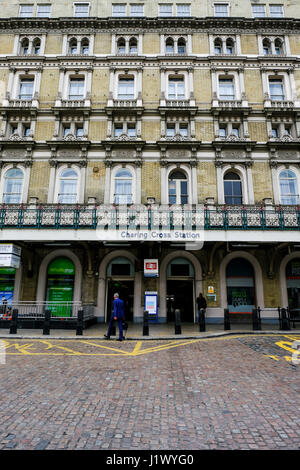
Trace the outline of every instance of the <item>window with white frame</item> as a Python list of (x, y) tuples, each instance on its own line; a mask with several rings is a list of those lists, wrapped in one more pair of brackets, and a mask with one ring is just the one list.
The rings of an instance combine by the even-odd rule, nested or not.
[(227, 3), (215, 3), (214, 6), (214, 16), (217, 17), (228, 17), (229, 15), (229, 4)]
[(34, 55), (38, 55), (40, 54), (41, 46), (41, 42), (39, 38), (35, 38), (37, 39), (34, 39), (33, 44), (33, 49), (32, 47), (33, 53)]
[(123, 76), (119, 76), (118, 85), (118, 99), (123, 100), (133, 100), (134, 98), (134, 77), (132, 76), (125, 77)]
[(159, 16), (162, 17), (172, 17), (173, 15), (173, 5), (171, 4), (160, 4), (159, 7)]
[(252, 4), (252, 16), (257, 18), (266, 17), (266, 6), (264, 5), (260, 5)]
[(129, 54), (137, 54), (138, 50), (138, 46), (137, 39), (135, 38), (131, 38), (129, 41)]
[(20, 54), (23, 55), (28, 55), (29, 53), (29, 39), (27, 38), (23, 38), (20, 43)]
[(169, 76), (168, 81), (168, 99), (178, 100), (182, 100), (185, 99), (185, 88), (184, 77), (182, 76), (175, 77), (173, 76)]
[(297, 179), (296, 174), (292, 171), (287, 169), (280, 172), (279, 176), (280, 188), (280, 196), (281, 204), (290, 205), (296, 205), (299, 203), (299, 199)]
[(12, 168), (5, 172), (4, 181), (3, 202), (9, 204), (17, 204), (21, 203), (24, 180), (24, 175), (23, 171), (19, 168)]
[(234, 205), (238, 205), (243, 203), (242, 198), (243, 200), (242, 193), (242, 186), (241, 182), (240, 177), (236, 172), (229, 172), (224, 175), (224, 198), (225, 204)]
[(242, 130), (241, 126), (242, 127), (240, 123), (220, 123), (219, 126), (219, 137), (221, 138), (225, 138), (231, 135), (232, 135), (239, 138), (240, 136), (241, 138)]
[(133, 201), (133, 179), (132, 174), (130, 170), (126, 168), (121, 168), (115, 173), (114, 180), (114, 204), (131, 204)]
[(275, 17), (280, 18), (284, 17), (283, 5), (270, 5), (270, 17)]
[(219, 99), (224, 100), (234, 100), (235, 98), (234, 82), (233, 78), (219, 78)]
[(69, 92), (68, 99), (71, 100), (80, 100), (84, 98), (84, 88), (85, 82), (84, 78), (70, 78), (69, 87)]
[(182, 122), (176, 121), (175, 123), (173, 122), (167, 122), (166, 127), (166, 137), (168, 138), (172, 138), (176, 135), (180, 135), (186, 139), (189, 135), (189, 127), (187, 122)]
[(269, 84), (270, 96), (271, 100), (276, 101), (281, 101), (285, 99), (285, 95), (283, 81), (281, 78), (269, 78)]
[(178, 170), (174, 170), (174, 171), (170, 173), (168, 180), (168, 196), (169, 204), (178, 204), (180, 205), (184, 204), (188, 204), (188, 182), (186, 174), (182, 171)]
[(89, 15), (89, 10), (90, 4), (88, 3), (75, 3), (73, 4), (74, 8), (74, 17), (88, 17)]
[(33, 17), (33, 9), (34, 5), (32, 4), (28, 5), (20, 5), (19, 13), (19, 17), (25, 18), (28, 17)]
[(63, 204), (74, 204), (78, 202), (78, 180), (79, 180), (77, 171), (72, 168), (67, 168), (62, 171), (59, 175), (58, 190), (58, 203)]
[(18, 99), (23, 100), (30, 100), (33, 98), (34, 82), (34, 78), (20, 78), (19, 92)]
[(114, 137), (118, 138), (122, 135), (126, 135), (131, 138), (135, 138), (137, 134), (136, 129), (136, 123), (128, 122), (115, 122), (114, 125)]
[(112, 16), (115, 17), (125, 17), (126, 15), (126, 5), (125, 3), (123, 4), (113, 4), (112, 7)]
[(144, 5), (142, 4), (130, 4), (130, 16), (135, 17), (143, 17), (144, 15)]
[(264, 55), (270, 55), (272, 53), (271, 48), (271, 43), (270, 39), (266, 38), (264, 38), (263, 41), (263, 51)]
[(38, 4), (37, 7), (37, 17), (43, 17), (47, 18), (51, 16), (51, 5), (49, 4)]
[(177, 4), (176, 7), (176, 15), (179, 17), (189, 17), (191, 14), (191, 9), (190, 4)]
[(119, 38), (117, 42), (117, 54), (125, 54), (126, 52), (126, 42), (124, 38)]

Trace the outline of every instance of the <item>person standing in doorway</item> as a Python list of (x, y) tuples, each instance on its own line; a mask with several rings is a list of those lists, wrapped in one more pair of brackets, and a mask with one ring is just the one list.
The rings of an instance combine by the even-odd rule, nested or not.
[(113, 311), (109, 324), (108, 328), (107, 335), (104, 335), (106, 339), (110, 339), (111, 331), (113, 324), (114, 320), (118, 322), (119, 333), (119, 337), (118, 341), (123, 341), (121, 340), (125, 339), (123, 335), (123, 321), (125, 317), (124, 306), (124, 301), (119, 298), (119, 294), (115, 292), (114, 296), (113, 307)]
[(207, 307), (207, 303), (205, 297), (201, 294), (203, 293), (199, 293), (199, 297), (197, 297), (196, 302), (197, 302), (198, 312), (198, 321), (200, 321), (200, 310), (203, 309), (205, 314), (205, 312)]

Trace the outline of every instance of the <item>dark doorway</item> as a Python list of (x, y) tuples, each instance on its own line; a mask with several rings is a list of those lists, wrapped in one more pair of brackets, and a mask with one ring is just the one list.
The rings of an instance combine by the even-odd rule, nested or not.
[(119, 298), (123, 300), (125, 305), (125, 321), (133, 321), (133, 314), (134, 292), (134, 280), (108, 280), (107, 297), (107, 321), (109, 321), (113, 307), (113, 297), (114, 293), (119, 293)]
[(193, 280), (167, 280), (167, 322), (173, 322), (175, 318), (174, 315), (175, 309), (180, 309), (182, 322), (194, 322), (194, 299), (193, 284)]

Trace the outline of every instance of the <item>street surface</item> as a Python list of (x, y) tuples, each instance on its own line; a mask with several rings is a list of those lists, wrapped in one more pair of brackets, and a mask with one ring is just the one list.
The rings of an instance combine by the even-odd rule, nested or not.
[(58, 340), (47, 337), (43, 339), (1, 339), (5, 354), (0, 362), (0, 449), (81, 449), (136, 450), (273, 449), (300, 449), (300, 362), (293, 346), (300, 335), (239, 335), (205, 339), (146, 341), (104, 341), (96, 339)]

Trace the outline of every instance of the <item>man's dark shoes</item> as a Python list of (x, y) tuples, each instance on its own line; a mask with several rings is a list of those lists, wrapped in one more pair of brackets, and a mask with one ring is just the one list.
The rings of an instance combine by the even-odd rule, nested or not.
[(104, 335), (105, 339), (108, 340), (110, 339), (110, 336)]
[(116, 340), (118, 341), (122, 341), (122, 339), (120, 338), (118, 339)]

